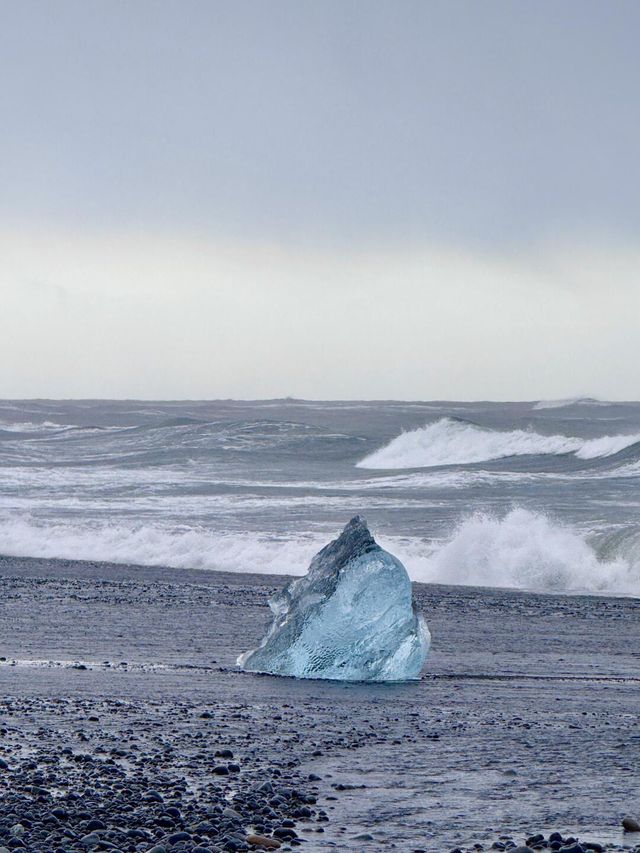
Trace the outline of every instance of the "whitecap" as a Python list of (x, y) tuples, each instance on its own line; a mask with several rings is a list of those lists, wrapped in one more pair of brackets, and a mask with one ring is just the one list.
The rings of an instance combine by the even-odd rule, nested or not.
[(478, 426), (465, 421), (448, 418), (443, 418), (424, 427), (402, 433), (386, 445), (357, 463), (357, 467), (369, 469), (395, 469), (420, 468), (477, 463), (518, 456), (573, 454), (582, 459), (591, 459), (613, 455), (625, 448), (640, 441), (640, 434), (608, 436), (591, 439), (560, 435), (544, 435), (531, 430), (496, 430)]
[(586, 536), (549, 518), (545, 514), (516, 507), (503, 517), (477, 513), (462, 521), (446, 541), (438, 544), (410, 540), (389, 544), (381, 537), (384, 547), (393, 547), (414, 580), (455, 585), (507, 588), (553, 593), (574, 593), (640, 595), (640, 555), (632, 553), (627, 546), (625, 552), (609, 552), (606, 559), (600, 559)]

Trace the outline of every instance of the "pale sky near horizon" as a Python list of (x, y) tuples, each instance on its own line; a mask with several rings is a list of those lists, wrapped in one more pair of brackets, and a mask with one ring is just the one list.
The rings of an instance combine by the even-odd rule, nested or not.
[(258, 398), (290, 395), (309, 398), (532, 399), (583, 395), (638, 400), (637, 366), (640, 361), (640, 50), (640, 4), (633, 0), (481, 0), (285, 0), (55, 0), (0, 0), (0, 397)]

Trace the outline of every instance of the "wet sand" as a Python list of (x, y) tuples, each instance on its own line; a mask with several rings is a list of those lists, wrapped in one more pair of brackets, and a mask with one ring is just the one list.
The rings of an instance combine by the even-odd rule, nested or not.
[[(270, 618), (265, 599), (285, 578), (0, 557), (0, 671), (0, 757), (8, 766), (0, 774), (4, 823), (30, 811), (35, 821), (18, 836), (25, 850), (114, 849), (146, 851), (160, 844), (171, 850), (220, 849), (242, 849), (243, 832), (280, 833), (282, 848), (370, 850), (386, 848), (437, 851), (493, 842), (499, 835), (510, 835), (519, 844), (533, 833), (558, 831), (615, 846), (640, 844), (619, 828), (622, 816), (640, 812), (640, 600), (618, 598), (568, 597), (488, 590), (415, 585), (416, 596), (433, 634), (433, 647), (422, 680), (404, 685), (353, 685), (299, 681), (240, 673), (235, 668), (236, 655), (258, 643)], [(58, 806), (68, 811), (67, 817), (41, 823)], [(94, 819), (106, 827), (84, 832)], [(149, 789), (161, 798), (148, 801)]]

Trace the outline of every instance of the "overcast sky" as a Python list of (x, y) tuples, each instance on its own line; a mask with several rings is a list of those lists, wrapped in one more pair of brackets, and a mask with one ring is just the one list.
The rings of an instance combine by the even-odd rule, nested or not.
[(0, 0), (0, 396), (244, 397), (529, 399), (587, 394), (637, 399), (640, 356), (640, 4), (635, 0), (391, 0), (387, 2), (244, 0)]

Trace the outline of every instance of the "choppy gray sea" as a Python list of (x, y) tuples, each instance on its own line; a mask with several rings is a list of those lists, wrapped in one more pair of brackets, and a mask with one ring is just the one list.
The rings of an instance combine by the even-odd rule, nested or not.
[(531, 403), (234, 401), (160, 403), (129, 401), (0, 401), (0, 554), (89, 560), (260, 573), (302, 573), (312, 555), (356, 513), (364, 513), (377, 540), (403, 560), (414, 580), (547, 591), (638, 595), (640, 589), (640, 403), (609, 403), (586, 398), (568, 401), (539, 401)]

